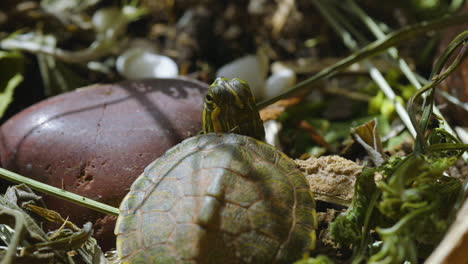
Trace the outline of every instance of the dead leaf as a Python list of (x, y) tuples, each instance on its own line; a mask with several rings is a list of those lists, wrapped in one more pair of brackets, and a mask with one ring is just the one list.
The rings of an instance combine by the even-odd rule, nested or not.
[(275, 103), (264, 108), (260, 110), (260, 116), (261, 118), (264, 122), (270, 120), (276, 120), (281, 114), (285, 112), (287, 108), (291, 106), (296, 105), (304, 99), (300, 97), (291, 97), (289, 98), (280, 100)]
[(362, 146), (363, 146), (366, 151), (375, 165), (378, 166), (382, 164), (385, 160), (385, 155), (384, 155), (380, 136), (378, 132), (378, 124), (376, 119), (372, 119), (374, 120), (369, 121), (362, 125), (357, 127), (351, 128), (352, 135), (357, 142)]

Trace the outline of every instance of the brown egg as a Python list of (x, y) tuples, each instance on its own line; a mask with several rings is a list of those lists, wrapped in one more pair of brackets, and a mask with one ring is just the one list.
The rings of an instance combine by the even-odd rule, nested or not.
[[(138, 81), (127, 81), (115, 84), (97, 84), (51, 98), (34, 105), (16, 115), (3, 124), (0, 129), (0, 158), (3, 167), (28, 177), (96, 200), (117, 207), (129, 189), (130, 185), (143, 171), (146, 166), (172, 146), (186, 138), (197, 134), (201, 129), (201, 122), (203, 98), (208, 86), (201, 82), (184, 79), (149, 79)], [(112, 232), (115, 219), (82, 207), (48, 196), (44, 198), (49, 208), (57, 211), (79, 225), (89, 221), (94, 223), (96, 237), (105, 250), (116, 246)]]

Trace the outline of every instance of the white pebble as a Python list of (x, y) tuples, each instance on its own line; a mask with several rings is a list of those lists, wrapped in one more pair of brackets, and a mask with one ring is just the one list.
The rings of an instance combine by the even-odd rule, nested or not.
[(455, 127), (455, 130), (459, 138), (463, 143), (468, 144), (468, 128), (466, 127), (457, 127), (459, 126)]
[(266, 84), (265, 94), (265, 98), (270, 98), (276, 96), (285, 91), (289, 88), (294, 85), (296, 81), (296, 77), (295, 72), (291, 69), (275, 63), (272, 67), (272, 75), (267, 79)]
[(281, 146), (279, 138), (279, 132), (281, 131), (282, 127), (281, 123), (275, 120), (269, 120), (265, 122), (264, 121), (265, 137), (265, 142), (271, 145), (276, 147), (277, 149), (281, 150)]
[(128, 79), (153, 78), (169, 78), (178, 76), (178, 65), (170, 58), (144, 49), (142, 50), (134, 48), (126, 51), (118, 57), (116, 64), (117, 71), (123, 76)]
[(258, 101), (264, 98), (264, 94), (266, 74), (267, 70), (256, 55), (247, 55), (231, 62), (225, 65), (218, 70), (216, 75), (230, 79), (234, 78), (238, 78), (243, 80), (247, 82), (250, 86), (252, 92)]

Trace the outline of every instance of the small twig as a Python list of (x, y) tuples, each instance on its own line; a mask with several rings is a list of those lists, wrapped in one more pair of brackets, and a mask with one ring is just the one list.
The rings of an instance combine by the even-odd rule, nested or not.
[(274, 36), (278, 36), (286, 22), (292, 10), (294, 10), (295, 6), (295, 0), (280, 0), (282, 1), (277, 1), (278, 3), (278, 7), (272, 18), (273, 34)]
[(436, 90), (436, 94), (437, 93), (444, 97), (446, 100), (455, 105), (465, 110), (466, 111), (468, 111), (468, 102), (463, 102), (458, 98), (454, 96), (443, 90), (439, 90), (440, 89)]
[[(418, 153), (424, 151), (427, 146), (426, 140), (424, 137), (424, 133), (428, 123), (428, 115), (430, 114), (427, 109), (423, 109), (423, 116), (420, 121), (416, 120), (416, 111), (415, 100), (421, 96), (426, 92), (430, 91), (432, 93), (438, 84), (450, 75), (462, 62), (468, 52), (468, 44), (464, 43), (468, 40), (468, 31), (465, 31), (458, 36), (449, 46), (437, 62), (434, 68), (432, 81), (417, 91), (408, 101), (408, 111), (410, 114), (410, 118), (418, 133), (417, 144), (418, 148), (416, 148)], [(440, 73), (443, 66), (451, 55), (460, 45), (464, 45), (458, 55), (449, 67), (442, 73)]]
[(15, 33), (0, 41), (0, 48), (7, 50), (21, 50), (37, 54), (41, 54), (50, 55), (61, 61), (72, 63), (83, 63), (98, 59), (111, 53), (116, 49), (120, 49), (127, 43), (124, 40), (124, 30), (129, 23), (138, 19), (148, 12), (145, 8), (139, 8), (129, 5), (122, 7), (120, 16), (115, 18), (117, 21), (109, 28), (102, 32), (98, 32), (96, 36), (96, 40), (88, 47), (84, 49), (76, 51), (68, 51), (56, 47), (54, 43), (44, 43), (44, 39), (48, 37), (40, 36), (20, 35)]
[[(412, 71), (406, 61), (398, 55), (398, 50), (393, 47), (388, 49), (387, 53), (396, 61), (400, 69), (405, 76), (408, 80), (416, 89), (420, 89), (422, 86), (420, 82), (427, 83), (427, 80), (422, 79), (421, 82), (417, 80), (422, 78)], [(386, 35), (382, 30), (378, 24), (369, 16), (352, 0), (347, 0), (347, 3), (351, 11), (355, 13), (365, 24), (374, 35), (379, 39), (385, 39)], [(435, 114), (442, 118), (444, 127), (447, 131), (453, 135), (457, 135), (450, 126), (438, 108), (434, 105), (433, 110)]]
[[(357, 32), (357, 30), (345, 20), (344, 16), (337, 14), (333, 9), (329, 8), (325, 4), (320, 1), (313, 1), (316, 6), (335, 30), (342, 37), (345, 44), (351, 51), (356, 51), (358, 48), (358, 42), (363, 43), (367, 42), (360, 33), (355, 33), (357, 42), (353, 37), (342, 25), (347, 25), (347, 27), (352, 32)], [(401, 103), (397, 101), (397, 96), (380, 71), (368, 61), (364, 62), (369, 70), (370, 76), (384, 93), (388, 99), (392, 101), (400, 118), (403, 122), (413, 137), (416, 137), (416, 132), (405, 108)]]
[(360, 101), (369, 102), (372, 98), (372, 97), (366, 94), (357, 92), (354, 92), (344, 88), (342, 88), (335, 86), (328, 86), (324, 88), (326, 93), (341, 95), (349, 98), (353, 100)]
[(42, 38), (38, 36), (36, 39), (29, 40), (9, 38), (0, 41), (0, 48), (7, 50), (21, 50), (36, 54), (36, 53), (48, 55), (52, 56), (61, 61), (72, 63), (82, 63), (98, 59), (111, 53), (117, 47), (121, 48), (125, 42), (119, 41), (113, 38), (104, 40), (97, 40), (89, 47), (85, 49), (77, 51), (69, 51), (58, 48), (46, 44), (40, 43), (39, 39)]
[(347, 57), (336, 64), (321, 71), (312, 77), (301, 82), (292, 87), (288, 90), (273, 98), (268, 99), (257, 104), (258, 109), (263, 108), (277, 101), (288, 97), (297, 92), (305, 89), (320, 80), (331, 77), (354, 63), (373, 56), (391, 47), (396, 45), (404, 40), (414, 37), (419, 34), (422, 34), (428, 31), (438, 29), (465, 22), (468, 18), (468, 14), (464, 14), (462, 15), (449, 16), (427, 22), (429, 21), (424, 21), (411, 26), (406, 27), (390, 34), (384, 39), (377, 40), (371, 43), (359, 51)]
[(22, 183), (37, 191), (52, 195), (82, 206), (101, 212), (107, 214), (118, 216), (119, 212), (118, 208), (113, 207), (84, 197), (49, 185), (31, 179), (20, 175), (2, 168), (0, 168), (0, 177), (13, 182), (18, 183)]
[[(369, 16), (352, 0), (347, 0), (347, 3), (351, 11), (355, 13), (364, 23), (374, 35), (379, 39), (385, 39), (386, 35), (380, 28), (374, 20)], [(421, 84), (418, 81), (415, 75), (408, 65), (404, 59), (400, 58), (398, 54), (398, 50), (394, 47), (388, 49), (387, 53), (394, 59), (397, 61), (400, 68), (403, 73), (408, 79), (412, 85), (416, 87), (417, 89), (421, 88)]]

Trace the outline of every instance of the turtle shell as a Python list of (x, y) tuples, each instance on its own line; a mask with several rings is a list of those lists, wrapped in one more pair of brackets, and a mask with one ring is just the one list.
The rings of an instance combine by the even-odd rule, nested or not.
[(117, 238), (117, 251), (123, 263), (290, 263), (300, 258), (307, 249), (311, 247), (315, 238), (316, 218), (313, 196), (304, 176), (296, 167), (294, 162), (284, 154), (273, 147), (250, 137), (234, 134), (220, 134), (211, 133), (190, 138), (175, 146), (147, 167), (144, 172), (134, 183), (120, 206), (120, 213), (115, 231)]

